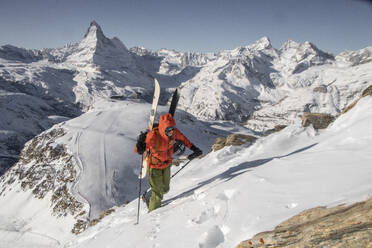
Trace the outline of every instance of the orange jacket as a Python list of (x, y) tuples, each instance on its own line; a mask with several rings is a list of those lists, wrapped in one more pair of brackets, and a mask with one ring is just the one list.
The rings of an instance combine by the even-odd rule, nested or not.
[(146, 157), (148, 165), (152, 168), (159, 169), (163, 169), (171, 165), (172, 160), (172, 156), (174, 151), (174, 144), (176, 139), (184, 143), (186, 147), (191, 148), (192, 144), (177, 128), (175, 128), (171, 137), (166, 136), (165, 131), (166, 127), (175, 126), (176, 124), (171, 114), (168, 113), (161, 116), (160, 117), (159, 123), (158, 127), (153, 128), (153, 130), (148, 133), (146, 137), (146, 147), (148, 154)]

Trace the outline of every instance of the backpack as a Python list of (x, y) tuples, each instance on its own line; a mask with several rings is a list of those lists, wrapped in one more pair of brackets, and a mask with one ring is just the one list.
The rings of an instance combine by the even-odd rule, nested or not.
[(136, 149), (137, 147), (137, 153), (141, 155), (145, 152), (146, 148), (146, 138), (148, 131), (144, 132), (141, 132), (139, 136), (137, 138)]
[[(149, 132), (149, 130), (147, 130), (144, 132), (141, 131), (140, 135), (137, 137), (136, 150), (137, 153), (141, 155), (146, 151), (146, 139), (147, 135)], [(158, 128), (158, 124), (156, 123), (155, 122), (153, 129), (156, 132), (157, 136), (156, 136), (157, 138), (159, 134)], [(160, 141), (158, 137), (157, 139), (156, 140), (156, 147), (158, 147)]]

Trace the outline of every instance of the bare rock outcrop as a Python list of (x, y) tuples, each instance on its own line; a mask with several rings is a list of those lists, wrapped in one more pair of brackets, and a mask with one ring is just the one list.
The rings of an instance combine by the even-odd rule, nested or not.
[(361, 98), (369, 96), (372, 96), (372, 85), (371, 85), (365, 89), (362, 93), (361, 97), (360, 97), (347, 106), (345, 109), (343, 109), (341, 113), (338, 114), (341, 115), (347, 112), (355, 106)]
[(51, 196), (50, 214), (58, 218), (62, 218), (71, 215), (78, 221), (87, 219), (88, 210), (85, 202), (83, 202), (72, 193), (72, 188), (77, 180), (79, 167), (74, 157), (65, 145), (59, 144), (56, 140), (65, 134), (64, 128), (57, 127), (50, 130), (46, 131), (30, 140), (22, 151), (19, 162), (0, 178), (0, 185), (2, 189), (0, 195), (6, 194), (19, 183), (21, 188), (24, 192), (29, 191), (33, 197), (40, 199)]
[(257, 138), (253, 136), (241, 134), (234, 134), (230, 135), (225, 138), (223, 137), (217, 137), (212, 147), (212, 150), (215, 151), (219, 150), (226, 146), (239, 146), (245, 144), (252, 144)]
[(279, 132), (288, 126), (286, 125), (276, 125), (274, 128), (267, 130), (264, 132), (264, 136), (267, 136), (274, 133)]
[(341, 205), (331, 208), (319, 207), (307, 210), (297, 215), (282, 223), (272, 231), (256, 234), (254, 237), (239, 244), (236, 248), (281, 247), (286, 247), (290, 248), (299, 247), (345, 248), (343, 247), (367, 248), (372, 247), (372, 198), (367, 200), (350, 205)]
[(365, 89), (362, 93), (362, 97), (371, 96), (372, 94), (372, 85), (371, 85)]
[(324, 94), (328, 92), (327, 87), (326, 85), (322, 85), (315, 87), (313, 90), (313, 92), (321, 93), (325, 93)]
[(311, 113), (305, 112), (302, 118), (302, 126), (306, 127), (312, 124), (315, 130), (316, 129), (323, 129), (327, 128), (329, 124), (333, 122), (335, 118), (332, 115), (324, 113)]

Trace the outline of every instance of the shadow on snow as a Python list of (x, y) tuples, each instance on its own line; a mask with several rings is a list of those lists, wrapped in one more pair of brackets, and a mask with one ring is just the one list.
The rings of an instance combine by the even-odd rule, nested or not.
[(231, 167), (224, 172), (202, 182), (198, 183), (198, 185), (191, 189), (178, 195), (164, 201), (162, 205), (163, 206), (167, 205), (171, 202), (180, 198), (188, 197), (194, 193), (198, 189), (213, 182), (218, 180), (222, 182), (226, 182), (240, 175), (250, 171), (252, 171), (248, 169), (260, 166), (269, 162), (274, 159), (287, 157), (304, 151), (311, 148), (318, 144), (316, 143), (297, 150), (288, 154), (281, 156), (277, 156), (264, 159), (260, 159), (248, 162), (245, 162), (233, 167)]

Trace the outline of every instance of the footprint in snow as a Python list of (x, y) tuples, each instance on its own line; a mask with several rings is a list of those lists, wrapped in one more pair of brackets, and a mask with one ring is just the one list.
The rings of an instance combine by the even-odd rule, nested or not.
[(152, 222), (155, 222), (155, 226), (154, 227), (150, 232), (148, 236), (150, 240), (155, 240), (157, 237), (157, 233), (161, 232), (160, 231), (160, 216), (159, 214), (155, 214), (152, 219)]
[(212, 218), (217, 217), (220, 210), (220, 206), (218, 205), (217, 205), (212, 208), (210, 208), (204, 211), (197, 217), (191, 220), (190, 223), (201, 224), (207, 221)]
[(204, 192), (200, 192), (196, 190), (195, 189), (193, 196), (191, 197), (195, 200), (200, 200), (206, 197), (206, 194)]
[(286, 208), (291, 209), (292, 209), (298, 206), (298, 203), (289, 203), (291, 204), (287, 204), (286, 207)]
[(220, 227), (216, 225), (216, 226), (211, 227), (207, 232), (203, 233), (199, 239), (199, 248), (214, 248), (218, 246), (220, 244), (224, 242), (225, 238), (224, 234)]
[(226, 189), (228, 190), (224, 190), (222, 194), (221, 192), (217, 197), (217, 199), (223, 200), (226, 201), (230, 200), (236, 193), (237, 190), (235, 189)]
[(160, 224), (156, 224), (154, 228), (150, 231), (149, 236), (148, 236), (150, 240), (155, 240), (157, 237), (157, 233), (161, 232), (160, 231)]

